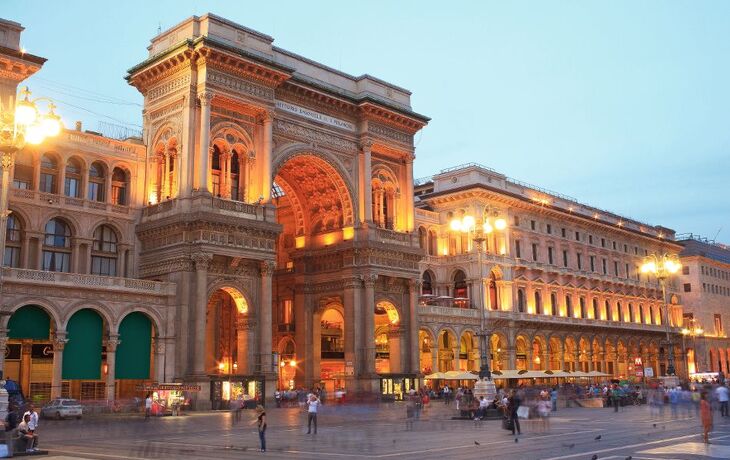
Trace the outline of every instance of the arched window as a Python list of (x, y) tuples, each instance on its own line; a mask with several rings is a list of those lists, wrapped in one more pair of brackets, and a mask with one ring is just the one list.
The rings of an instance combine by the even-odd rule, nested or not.
[(604, 309), (604, 315), (605, 319), (609, 321), (613, 320), (612, 316), (611, 315), (610, 303), (609, 300), (605, 300)]
[(241, 189), (240, 184), (240, 157), (237, 151), (234, 150), (232, 155), (230, 159), (230, 178), (231, 182), (230, 187), (230, 199), (238, 201), (241, 199), (240, 196)]
[(33, 159), (31, 154), (24, 154), (20, 151), (16, 156), (15, 163), (13, 169), (13, 179), (12, 186), (17, 189), (22, 189), (29, 190), (33, 188), (34, 178), (34, 174)]
[(431, 295), (433, 294), (432, 283), (432, 279), (431, 275), (429, 271), (425, 271), (423, 274), (422, 279), (422, 295)]
[(56, 218), (48, 221), (45, 227), (45, 234), (43, 248), (43, 254), (42, 269), (46, 271), (66, 272), (70, 272), (71, 246), (71, 230), (67, 223), (60, 219)]
[(22, 240), (22, 230), (21, 225), (18, 219), (14, 214), (10, 214), (7, 218), (5, 241), (5, 247), (3, 259), (3, 265), (5, 266), (17, 268), (20, 266), (20, 256)]
[(95, 161), (89, 168), (89, 178), (87, 199), (91, 201), (103, 202), (105, 199), (104, 193), (105, 189), (105, 172), (103, 165)]
[(73, 158), (68, 160), (66, 165), (65, 172), (64, 195), (70, 197), (77, 198), (81, 198), (81, 176), (82, 172), (80, 162), (76, 159)]
[(498, 310), (500, 301), (496, 282), (497, 280), (496, 276), (494, 272), (492, 272), (489, 278), (488, 287), (490, 306), (491, 310)]
[(41, 192), (54, 194), (57, 193), (57, 186), (58, 164), (55, 158), (49, 154), (44, 154), (41, 159), (41, 171), (39, 189)]
[(593, 298), (592, 301), (593, 313), (594, 319), (601, 319), (600, 313), (599, 310), (599, 303), (597, 298)]
[(455, 232), (450, 231), (448, 234), (449, 248), (449, 255), (456, 255), (457, 253), (457, 240)]
[(427, 234), (426, 230), (422, 227), (419, 227), (418, 231), (419, 239), (419, 246), (420, 248), (425, 250), (427, 245)]
[(555, 315), (556, 314), (558, 310), (557, 297), (556, 293), (552, 292), (550, 295), (551, 305), (551, 310), (549, 314)]
[(385, 169), (381, 168), (373, 173), (372, 182), (372, 204), (373, 220), (379, 227), (391, 229), (395, 228), (396, 204), (396, 192), (398, 188), (397, 182), (390, 172)]
[(111, 276), (116, 276), (117, 272), (117, 236), (115, 231), (110, 226), (102, 225), (95, 229), (92, 249), (91, 266), (91, 273), (96, 275)]
[(630, 322), (634, 323), (636, 318), (635, 312), (634, 309), (634, 305), (631, 303), (629, 303), (628, 306), (630, 318)]
[(466, 276), (464, 272), (459, 269), (454, 275), (454, 287), (453, 298), (468, 298), (468, 292), (466, 280)]
[(127, 194), (128, 185), (127, 174), (121, 168), (114, 168), (112, 176), (112, 204), (119, 205), (125, 205), (129, 204)]
[(438, 255), (438, 250), (437, 246), (438, 242), (436, 234), (433, 230), (429, 230), (428, 235), (428, 253), (430, 256), (434, 256)]
[(662, 314), (661, 307), (655, 307), (655, 312), (656, 310), (655, 317), (655, 323), (658, 325), (662, 325), (663, 323), (663, 319)]
[(580, 317), (583, 318), (587, 318), (586, 303), (586, 301), (584, 297), (580, 297), (579, 299), (580, 307)]
[(619, 320), (620, 322), (624, 322), (626, 321), (625, 314), (624, 310), (620, 301), (616, 303), (616, 305), (618, 312)]
[(544, 312), (542, 302), (541, 295), (539, 291), (535, 291), (534, 295), (536, 312), (538, 314), (544, 314)]
[(214, 144), (213, 149), (211, 165), (212, 192), (214, 196), (221, 196), (221, 161), (221, 157), (222, 153), (218, 146)]
[(520, 312), (521, 313), (525, 311), (525, 294), (523, 289), (522, 288), (518, 288), (517, 293), (517, 306), (518, 312)]
[(643, 304), (639, 304), (639, 308), (640, 320), (641, 324), (646, 324), (646, 321), (644, 308)]

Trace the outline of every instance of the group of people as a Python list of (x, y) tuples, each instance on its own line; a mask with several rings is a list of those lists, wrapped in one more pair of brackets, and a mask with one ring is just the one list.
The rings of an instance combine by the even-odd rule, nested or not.
[[(293, 407), (295, 406), (304, 407), (308, 404), (309, 396), (314, 393), (322, 404), (326, 401), (327, 391), (323, 388), (314, 388), (308, 391), (301, 387), (298, 388), (286, 390), (278, 389), (275, 391), (274, 396), (275, 403), (277, 408), (286, 407)], [(343, 403), (345, 398), (345, 391), (342, 387), (335, 390), (335, 402), (339, 403)]]
[(15, 403), (11, 402), (9, 407), (5, 422), (6, 443), (11, 457), (13, 448), (17, 440), (24, 444), (26, 453), (33, 453), (39, 450), (38, 446), (39, 438), (37, 432), (39, 421), (39, 416), (33, 404), (29, 404), (26, 410), (23, 413)]

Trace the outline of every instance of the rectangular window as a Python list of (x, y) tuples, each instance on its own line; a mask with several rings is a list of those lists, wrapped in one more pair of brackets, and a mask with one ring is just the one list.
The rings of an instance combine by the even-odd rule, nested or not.
[(617, 261), (614, 261), (614, 276), (618, 277), (619, 276), (619, 272), (618, 263)]
[(634, 254), (637, 255), (638, 255), (638, 248), (636, 245), (634, 248)]
[(624, 253), (628, 253), (628, 248), (627, 244), (624, 244)]
[(605, 275), (607, 275), (607, 261), (604, 257), (602, 260), (602, 273)]
[(576, 241), (580, 241), (580, 234), (577, 230), (575, 233), (575, 239)]
[(614, 251), (615, 250), (617, 249), (617, 244), (614, 240), (612, 243), (612, 247)]
[(80, 183), (79, 179), (75, 178), (71, 178), (67, 177), (65, 180), (65, 184), (64, 191), (65, 196), (77, 198), (79, 197), (79, 191)]
[(606, 245), (605, 238), (601, 238), (601, 247), (604, 247), (604, 249)]
[(589, 244), (593, 244), (593, 236), (591, 235), (589, 235)]
[(684, 287), (684, 292), (691, 292), (691, 283), (686, 283), (682, 286)]
[(561, 236), (564, 238), (566, 238), (566, 230), (567, 229), (563, 228), (561, 230)]
[(533, 232), (536, 228), (536, 222), (535, 220), (531, 220), (531, 230), (533, 230)]
[(520, 240), (515, 240), (515, 254), (516, 258), (521, 258), (521, 249)]
[(548, 263), (552, 266), (554, 262), (553, 257), (553, 247), (548, 247)]
[(41, 174), (40, 178), (39, 191), (46, 193), (55, 193), (55, 176), (50, 174)]
[(13, 180), (13, 188), (18, 189), (28, 190), (32, 188), (30, 182), (21, 180), (17, 178)]
[(44, 271), (65, 272), (70, 272), (70, 254), (61, 252), (49, 251), (43, 251), (43, 261), (42, 268)]
[(88, 185), (88, 192), (87, 199), (91, 201), (103, 201), (101, 198), (101, 193), (102, 189), (99, 183), (91, 182)]
[(533, 261), (537, 261), (538, 259), (538, 245), (535, 243), (533, 243), (532, 246), (532, 255)]
[(564, 267), (568, 267), (568, 252), (567, 250), (563, 250), (563, 265)]
[(722, 336), (724, 332), (722, 322), (721, 314), (715, 314), (714, 316), (714, 320), (715, 332), (717, 336)]
[(16, 247), (6, 247), (4, 252), (3, 265), (9, 267), (18, 268), (20, 259), (20, 248)]
[(519, 216), (514, 215), (514, 226), (519, 227), (520, 223)]
[(625, 264), (625, 276), (628, 280), (630, 278), (630, 274), (629, 263)]
[(682, 267), (682, 271), (683, 275), (688, 275), (690, 274), (690, 270), (689, 266), (685, 265)]
[(546, 227), (547, 233), (549, 234), (553, 233), (552, 232), (551, 224), (547, 224)]
[[(112, 185), (112, 203), (118, 205), (122, 205), (126, 204), (126, 187), (122, 186)], [(238, 199), (238, 188), (232, 188), (232, 195), (233, 199)]]
[(590, 268), (591, 272), (595, 272), (595, 256), (591, 255), (590, 258)]
[(110, 276), (116, 276), (116, 258), (96, 256), (92, 256), (92, 267), (91, 271), (93, 275)]
[(293, 302), (290, 298), (282, 301), (282, 306), (280, 314), (279, 322), (282, 324), (293, 324), (294, 320)]
[(582, 255), (581, 253), (577, 253), (576, 255), (577, 259), (577, 266), (580, 271), (582, 268)]

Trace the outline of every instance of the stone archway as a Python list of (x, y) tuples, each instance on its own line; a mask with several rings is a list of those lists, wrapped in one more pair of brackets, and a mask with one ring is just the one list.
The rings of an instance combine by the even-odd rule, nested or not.
[[(251, 327), (248, 316), (249, 307), (247, 301), (242, 292), (235, 288), (225, 286), (214, 291), (209, 298), (206, 313), (205, 370), (209, 375), (247, 375), (252, 374), (250, 353), (253, 348), (253, 335), (250, 331)], [(231, 397), (238, 397), (233, 393)]]
[(403, 352), (404, 348), (401, 344), (402, 331), (400, 327), (400, 316), (397, 308), (390, 301), (385, 300), (378, 302), (375, 306), (374, 314), (375, 334), (375, 368), (377, 374), (399, 373), (402, 372)]

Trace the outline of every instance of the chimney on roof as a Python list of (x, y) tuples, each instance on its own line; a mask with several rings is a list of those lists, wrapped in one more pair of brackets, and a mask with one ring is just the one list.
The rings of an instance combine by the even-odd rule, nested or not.
[(75, 127), (76, 131), (82, 132), (82, 122), (80, 121), (76, 121), (75, 123)]

